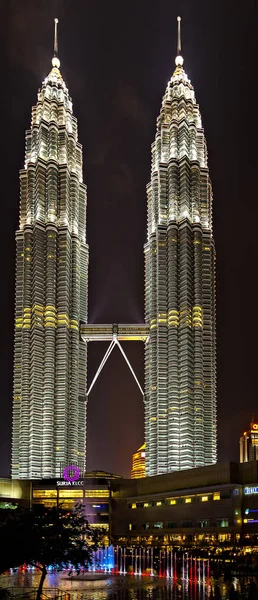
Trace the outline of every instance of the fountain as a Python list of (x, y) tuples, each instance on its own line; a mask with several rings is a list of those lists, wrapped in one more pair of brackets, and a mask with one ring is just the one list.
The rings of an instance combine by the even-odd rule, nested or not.
[[(100, 548), (93, 553), (92, 564), (86, 569), (82, 566), (75, 575), (75, 571), (71, 564), (69, 570), (71, 579), (84, 578), (94, 578), (94, 574), (104, 575), (117, 574), (166, 578), (176, 582), (180, 578), (184, 585), (194, 584), (205, 585), (210, 584), (210, 563), (209, 559), (194, 557), (187, 552), (178, 550), (176, 551), (166, 545), (161, 548), (157, 548), (150, 546), (141, 547), (137, 546), (127, 547), (110, 545), (106, 547)], [(19, 572), (31, 571), (36, 568), (28, 565), (19, 566)], [(49, 566), (47, 571), (51, 572), (53, 567)]]

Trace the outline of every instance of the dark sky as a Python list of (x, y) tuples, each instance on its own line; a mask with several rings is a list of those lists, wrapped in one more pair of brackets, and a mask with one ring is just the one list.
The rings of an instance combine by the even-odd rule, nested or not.
[[(89, 322), (143, 322), (143, 245), (146, 239), (146, 204), (145, 187), (150, 177), (150, 147), (155, 135), (155, 123), (166, 84), (173, 71), (176, 45), (176, 16), (182, 15), (183, 54), (187, 73), (194, 85), (202, 116), (209, 150), (209, 163), (214, 195), (214, 231), (217, 254), (218, 411), (219, 439), (219, 460), (238, 460), (238, 436), (255, 412), (258, 419), (257, 392), (257, 355), (258, 321), (256, 317), (258, 258), (258, 201), (257, 184), (258, 170), (257, 67), (258, 63), (257, 0), (183, 0), (179, 1), (167, 0), (98, 0), (2, 0), (0, 5), (1, 123), (1, 206), (1, 359), (0, 476), (8, 476), (10, 459), (13, 333), (15, 230), (18, 224), (19, 196), (18, 170), (23, 166), (25, 129), (29, 127), (31, 108), (36, 101), (37, 89), (50, 70), (52, 54), (53, 18), (59, 16), (59, 43), (62, 73), (73, 99), (74, 111), (79, 123), (79, 137), (84, 149), (84, 179), (88, 187), (87, 237), (90, 249), (89, 294)], [(132, 454), (143, 441), (143, 409), (141, 395), (119, 351), (115, 348), (90, 396), (88, 411), (88, 470), (99, 468), (129, 476)], [(124, 347), (143, 386), (143, 344), (127, 343)], [(88, 378), (90, 382), (106, 349), (104, 343), (89, 345)]]

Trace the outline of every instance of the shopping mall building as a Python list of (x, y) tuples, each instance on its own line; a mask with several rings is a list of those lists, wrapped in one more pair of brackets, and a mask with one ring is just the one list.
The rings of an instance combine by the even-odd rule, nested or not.
[(232, 544), (241, 541), (252, 544), (258, 544), (258, 461), (239, 464), (228, 462), (157, 476), (127, 480), (113, 474), (100, 471), (86, 474), (83, 478), (72, 481), (61, 479), (24, 481), (1, 479), (0, 484), (0, 508), (7, 508), (17, 503), (29, 506), (40, 504), (50, 507), (55, 506), (70, 510), (78, 502), (83, 504), (89, 523), (93, 526), (105, 527), (112, 543), (124, 545), (139, 544), (163, 545), (198, 544), (208, 543), (213, 544), (227, 543)]

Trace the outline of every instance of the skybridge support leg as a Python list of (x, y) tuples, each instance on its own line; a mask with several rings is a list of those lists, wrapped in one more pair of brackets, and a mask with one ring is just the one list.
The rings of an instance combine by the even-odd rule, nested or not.
[(87, 395), (87, 399), (95, 383), (111, 353), (115, 346), (116, 345), (117, 345), (129, 368), (143, 397), (143, 399), (145, 402), (144, 393), (136, 375), (131, 364), (122, 347), (115, 334), (102, 360), (96, 373), (88, 390)]
[(125, 353), (119, 341), (117, 339), (116, 342), (131, 372), (138, 386), (143, 397), (144, 397), (144, 393), (139, 382), (137, 377)]
[(104, 366), (112, 351), (116, 343), (113, 338), (105, 354), (92, 382), (89, 388), (87, 393), (87, 397), (88, 397), (99, 375)]

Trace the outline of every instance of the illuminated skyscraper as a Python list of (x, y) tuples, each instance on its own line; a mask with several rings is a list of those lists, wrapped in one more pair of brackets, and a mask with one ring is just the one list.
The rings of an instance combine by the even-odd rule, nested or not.
[(244, 462), (248, 462), (254, 460), (258, 460), (258, 423), (254, 421), (254, 416), (252, 416), (252, 421), (248, 430), (243, 432), (242, 436), (240, 438), (240, 463)]
[(145, 443), (133, 454), (132, 459), (132, 463), (131, 478), (141, 478), (146, 477), (146, 463), (145, 458), (146, 454), (145, 449), (146, 451), (146, 447)]
[(60, 475), (60, 464), (84, 464), (85, 458), (86, 412), (85, 408), (86, 364), (86, 344), (80, 338), (80, 322), (87, 322), (88, 247), (85, 240), (86, 220), (86, 188), (82, 179), (82, 148), (78, 141), (77, 121), (72, 112), (72, 103), (66, 86), (59, 69), (60, 63), (57, 53), (56, 19), (54, 56), (51, 71), (44, 81), (38, 95), (37, 105), (32, 109), (31, 127), (26, 133), (25, 165), (20, 174), (20, 222), (16, 237), (15, 337), (12, 466), (12, 478), (49, 478)]
[(212, 191), (207, 160), (207, 148), (199, 108), (196, 102), (194, 89), (183, 67), (184, 62), (181, 51), (180, 18), (178, 18), (178, 47), (175, 70), (167, 86), (157, 122), (156, 136), (152, 148), (151, 181), (147, 187), (148, 207), (148, 231), (145, 249), (145, 320), (150, 328), (150, 335), (145, 354), (145, 411), (146, 475), (154, 475), (214, 463), (217, 458), (216, 395), (215, 275), (215, 253), (212, 229)]

